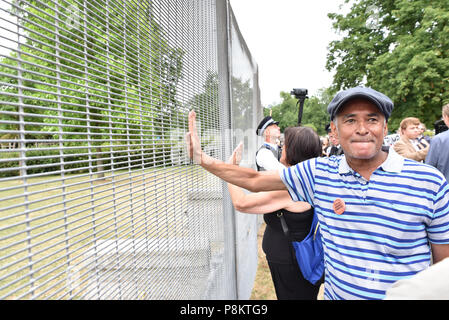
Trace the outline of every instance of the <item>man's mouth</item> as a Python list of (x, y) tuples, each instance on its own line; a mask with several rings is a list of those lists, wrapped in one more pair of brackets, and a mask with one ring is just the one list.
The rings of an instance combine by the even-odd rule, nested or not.
[(352, 140), (351, 143), (372, 143), (375, 141), (371, 140)]

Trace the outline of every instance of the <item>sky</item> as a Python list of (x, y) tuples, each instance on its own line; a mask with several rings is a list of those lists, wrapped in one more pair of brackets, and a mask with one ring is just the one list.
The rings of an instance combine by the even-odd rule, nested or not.
[(331, 20), (327, 16), (328, 12), (340, 12), (339, 6), (343, 0), (237, 0), (229, 0), (241, 32), (251, 53), (259, 68), (259, 85), (261, 93), (261, 102), (264, 107), (281, 103), (280, 91), (290, 92), (294, 88), (308, 88), (309, 97), (317, 93), (319, 89), (331, 86), (333, 74), (325, 69), (327, 51), (327, 47), (331, 41), (340, 38), (333, 29)]
[[(331, 86), (333, 75), (325, 69), (327, 51), (327, 47), (331, 41), (339, 38), (332, 28), (331, 20), (327, 17), (328, 13), (342, 11), (339, 7), (344, 1), (338, 0), (229, 0), (235, 15), (241, 32), (254, 59), (258, 63), (259, 73), (259, 85), (261, 93), (261, 102), (264, 107), (281, 103), (280, 91), (290, 92), (294, 88), (307, 88), (310, 96), (315, 95), (319, 89)], [(7, 49), (0, 47), (0, 54), (6, 54)], [(13, 46), (2, 38), (2, 45)], [(0, 10), (0, 16), (7, 17), (6, 13)], [(5, 7), (5, 2), (0, 1), (0, 7)], [(4, 33), (5, 38), (10, 36)]]

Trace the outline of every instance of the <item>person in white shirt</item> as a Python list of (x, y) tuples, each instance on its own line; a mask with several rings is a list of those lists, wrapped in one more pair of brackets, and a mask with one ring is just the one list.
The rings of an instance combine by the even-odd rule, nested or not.
[(279, 122), (274, 121), (271, 116), (267, 116), (260, 122), (258, 127), (256, 131), (257, 135), (262, 136), (264, 140), (263, 144), (256, 153), (256, 162), (257, 170), (260, 171), (276, 170), (282, 168), (286, 167), (281, 163), (279, 161), (282, 151), (278, 144), (281, 135), (279, 125), (278, 127)]

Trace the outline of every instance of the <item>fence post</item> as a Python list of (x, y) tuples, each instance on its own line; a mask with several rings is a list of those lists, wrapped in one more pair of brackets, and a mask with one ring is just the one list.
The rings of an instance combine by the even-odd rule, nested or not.
[[(218, 99), (219, 103), (221, 129), (222, 133), (222, 153), (225, 159), (232, 153), (231, 119), (231, 112), (230, 93), (231, 89), (230, 82), (229, 39), (229, 19), (228, 8), (229, 4), (228, 0), (216, 0), (217, 43), (218, 73), (219, 88), (218, 86)], [(229, 280), (224, 284), (223, 293), (226, 299), (237, 299), (236, 247), (235, 229), (236, 229), (235, 213), (227, 189), (226, 183), (222, 182), (223, 195), (223, 216), (224, 240), (224, 275), (223, 279)]]

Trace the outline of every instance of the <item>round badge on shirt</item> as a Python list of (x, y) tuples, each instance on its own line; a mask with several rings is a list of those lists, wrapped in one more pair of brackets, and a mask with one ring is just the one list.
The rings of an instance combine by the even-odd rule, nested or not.
[(345, 203), (342, 199), (338, 198), (334, 200), (333, 205), (333, 209), (336, 214), (340, 215), (344, 213), (345, 209)]

